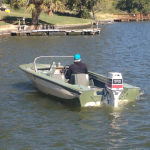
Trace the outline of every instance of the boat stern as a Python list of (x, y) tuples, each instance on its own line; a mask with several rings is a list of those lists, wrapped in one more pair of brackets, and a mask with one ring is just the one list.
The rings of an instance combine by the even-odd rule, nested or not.
[(80, 96), (79, 97), (81, 106), (86, 106), (84, 107), (91, 106), (100, 106), (101, 105), (102, 95), (103, 94), (96, 94), (98, 93), (92, 90), (90, 91), (86, 91), (82, 92)]

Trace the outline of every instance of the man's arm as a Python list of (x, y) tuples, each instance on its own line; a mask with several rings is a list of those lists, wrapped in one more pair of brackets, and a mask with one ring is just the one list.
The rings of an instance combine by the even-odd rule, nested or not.
[(85, 63), (85, 73), (88, 74), (88, 69)]
[(66, 79), (70, 79), (71, 73), (71, 71), (70, 66), (66, 73)]

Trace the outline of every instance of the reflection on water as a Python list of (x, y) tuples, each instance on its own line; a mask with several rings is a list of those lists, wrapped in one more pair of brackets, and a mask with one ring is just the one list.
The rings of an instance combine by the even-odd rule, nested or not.
[[(94, 36), (79, 36), (27, 37), (0, 37), (0, 96), (0, 121), (1, 125), (0, 130), (0, 144), (1, 149), (79, 149), (137, 149), (149, 149), (150, 113), (150, 101), (149, 103), (150, 95), (150, 74), (149, 70), (150, 66), (150, 55), (149, 51), (150, 43), (148, 42), (150, 38), (150, 33), (149, 22), (126, 22), (122, 23), (114, 23), (111, 25), (102, 26), (101, 34)], [(34, 58), (43, 55), (60, 55), (58, 56), (73, 55), (77, 53), (80, 53), (82, 61), (85, 62), (90, 70), (105, 75), (109, 71), (115, 71), (123, 73), (124, 82), (137, 86), (141, 88), (141, 93), (138, 99), (118, 108), (113, 108), (109, 106), (105, 105), (98, 107), (92, 107), (82, 108), (70, 107), (55, 100), (37, 90), (18, 67), (21, 64), (33, 62)]]

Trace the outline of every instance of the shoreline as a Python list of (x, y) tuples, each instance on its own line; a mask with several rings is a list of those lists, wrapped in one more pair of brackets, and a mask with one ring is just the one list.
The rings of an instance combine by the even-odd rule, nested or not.
[[(64, 28), (79, 27), (83, 27), (91, 25), (91, 23), (87, 23), (85, 24), (78, 24), (64, 25), (53, 25), (55, 29), (58, 29), (63, 28), (64, 30)], [(0, 27), (0, 32), (6, 31), (4, 32), (9, 31), (18, 30), (19, 25), (3, 25), (1, 26)], [(42, 28), (43, 25), (31, 25), (29, 26), (25, 25), (30, 28), (30, 30), (38, 29)]]
[[(7, 36), (5, 35), (11, 35), (11, 32), (19, 31), (18, 29), (19, 25), (4, 25), (0, 26), (0, 36), (5, 36), (3, 35)], [(53, 29), (67, 29), (71, 28), (73, 29), (81, 27), (87, 27), (91, 26), (91, 23), (88, 23), (84, 24), (77, 24), (63, 25), (53, 25)], [(28, 26), (26, 25), (27, 30), (19, 30), (22, 31), (26, 31), (30, 30), (28, 31), (35, 30), (39, 30), (43, 29), (43, 25), (34, 25)], [(49, 28), (51, 27), (47, 28), (47, 27), (48, 26), (44, 25), (44, 29), (51, 29)]]
[[(72, 28), (87, 27), (92, 26), (96, 23), (93, 21), (90, 22), (92, 23), (77, 24), (73, 24), (59, 25), (47, 25), (49, 26), (53, 26), (54, 29), (65, 29)], [(1, 25), (0, 28), (0, 32), (9, 32), (18, 30), (19, 25), (15, 25), (9, 24), (11, 25)], [(26, 27), (27, 27), (31, 30), (46, 29), (47, 29), (46, 24), (44, 24), (44, 28), (43, 29), (43, 25), (29, 25), (31, 26), (26, 25)], [(102, 23), (102, 21), (106, 22), (104, 21), (109, 21), (113, 22), (113, 19), (103, 19), (105, 20), (101, 20)]]
[[(100, 30), (97, 29), (99, 28), (93, 28), (93, 21), (92, 23), (80, 24), (61, 25), (53, 25), (55, 26), (48, 25), (50, 26), (44, 25), (33, 25), (29, 26), (23, 25), (20, 27), (17, 25), (6, 25), (0, 26), (0, 36), (13, 36), (17, 35), (24, 36), (29, 36), (30, 34), (35, 35), (72, 35), (76, 34), (81, 35), (85, 35), (90, 34), (88, 35), (100, 34)], [(80, 32), (78, 31), (79, 29), (80, 31)], [(36, 30), (38, 31), (33, 31)]]

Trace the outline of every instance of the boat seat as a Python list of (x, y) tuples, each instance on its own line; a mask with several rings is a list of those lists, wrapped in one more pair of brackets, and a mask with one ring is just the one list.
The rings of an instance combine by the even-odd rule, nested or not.
[(56, 69), (56, 66), (52, 65), (51, 64), (50, 71), (45, 75), (50, 76), (52, 76), (54, 73)]
[(65, 82), (65, 78), (64, 74), (52, 74), (52, 77), (58, 80)]
[(89, 86), (89, 75), (87, 74), (73, 74), (72, 73), (71, 78), (69, 82), (72, 84), (79, 85)]
[(50, 71), (45, 75), (49, 76), (52, 76), (54, 74), (55, 70), (56, 69), (51, 69), (51, 71)]

